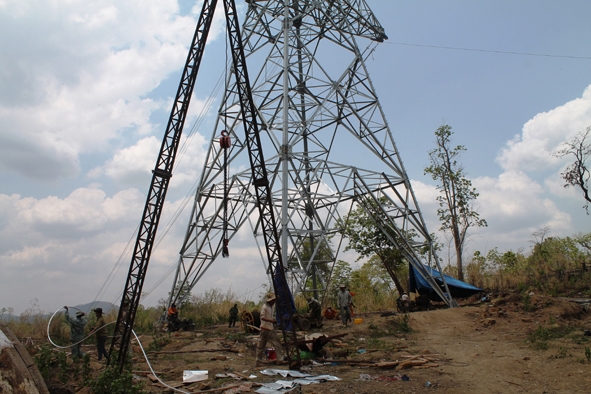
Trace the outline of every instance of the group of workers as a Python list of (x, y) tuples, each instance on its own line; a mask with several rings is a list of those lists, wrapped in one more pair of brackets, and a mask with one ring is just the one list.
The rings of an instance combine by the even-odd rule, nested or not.
[[(88, 323), (84, 312), (80, 311), (76, 312), (76, 317), (74, 320), (69, 314), (69, 308), (64, 305), (66, 322), (70, 327), (70, 339), (72, 343), (72, 357), (77, 360), (83, 358), (85, 354), (81, 351), (81, 344), (85, 337), (85, 328)], [(98, 359), (100, 362), (104, 356), (108, 360), (109, 356), (106, 350), (105, 346), (108, 335), (107, 336), (106, 324), (102, 308), (94, 308), (94, 312), (96, 316), (96, 322), (90, 330), (90, 334), (94, 333), (96, 336), (96, 343)]]
[(352, 298), (355, 294), (347, 289), (345, 285), (341, 284), (339, 287), (339, 291), (337, 294), (337, 304), (338, 310), (333, 309), (332, 306), (328, 306), (324, 311), (322, 315), (325, 319), (331, 320), (335, 319), (340, 315), (342, 324), (346, 326), (348, 322), (351, 322), (354, 315), (354, 305), (352, 301)]
[[(270, 343), (276, 351), (277, 363), (282, 363), (284, 360), (281, 342), (277, 334), (274, 330), (274, 325), (277, 321), (273, 316), (273, 306), (277, 300), (275, 294), (269, 294), (261, 310), (261, 319), (260, 334), (256, 354), (256, 366), (260, 366), (263, 362), (266, 346)], [(354, 315), (352, 297), (354, 294), (349, 291), (346, 286), (341, 284), (337, 296), (337, 304), (340, 310), (341, 322), (345, 327), (347, 323), (352, 321), (353, 313)], [(322, 314), (322, 308), (320, 302), (312, 297), (308, 297), (308, 310), (311, 321), (321, 321), (323, 316), (328, 319), (333, 319), (337, 317), (338, 313), (329, 306)], [(230, 313), (230, 321), (232, 321), (233, 312), (231, 308)], [(236, 308), (235, 314), (238, 314), (236, 303), (232, 309)]]
[[(261, 307), (260, 320), (260, 335), (256, 352), (256, 360), (257, 366), (262, 363), (267, 344), (269, 343), (274, 347), (278, 361), (283, 362), (282, 345), (277, 334), (274, 330), (274, 326), (277, 322), (273, 315), (273, 307), (276, 301), (276, 296), (270, 293), (266, 298), (265, 304)], [(70, 318), (67, 305), (65, 315), (66, 323), (70, 325), (71, 329), (72, 355), (75, 359), (83, 358), (84, 354), (81, 350), (81, 343), (84, 338), (84, 333), (87, 322), (84, 312), (80, 311), (76, 312), (76, 319)], [(93, 310), (96, 315), (96, 324), (91, 328), (91, 332), (96, 334), (98, 360), (102, 361), (103, 355), (107, 360), (109, 356), (105, 348), (107, 337), (106, 324), (101, 307)], [(340, 312), (341, 322), (345, 326), (351, 321), (354, 314), (352, 298), (354, 294), (349, 291), (344, 284), (340, 284), (337, 296), (337, 305)], [(321, 321), (323, 317), (330, 320), (338, 317), (338, 312), (329, 305), (323, 313), (320, 302), (312, 297), (308, 297), (308, 310), (311, 321)], [(229, 328), (235, 327), (239, 312), (238, 305), (234, 304), (229, 311)], [(169, 321), (178, 319), (178, 313), (175, 303), (166, 310)]]

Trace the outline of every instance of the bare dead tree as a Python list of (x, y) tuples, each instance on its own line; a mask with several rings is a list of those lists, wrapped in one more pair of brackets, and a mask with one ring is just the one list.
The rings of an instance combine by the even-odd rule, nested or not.
[(583, 191), (583, 195), (586, 203), (583, 207), (589, 216), (589, 203), (591, 203), (591, 196), (589, 190), (589, 180), (591, 176), (590, 170), (586, 163), (591, 157), (591, 126), (584, 131), (577, 134), (573, 140), (564, 142), (561, 149), (554, 153), (554, 156), (561, 158), (574, 155), (575, 161), (566, 167), (565, 171), (561, 175), (565, 182), (564, 186), (565, 188), (573, 186), (578, 187)]

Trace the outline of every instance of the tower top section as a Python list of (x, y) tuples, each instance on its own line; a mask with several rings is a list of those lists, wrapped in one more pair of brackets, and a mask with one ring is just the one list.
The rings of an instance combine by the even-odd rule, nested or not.
[(285, 15), (285, 7), (288, 7), (289, 19), (296, 28), (301, 26), (305, 16), (313, 16), (314, 24), (322, 31), (328, 32), (336, 30), (377, 41), (382, 43), (387, 37), (383, 28), (367, 4), (365, 0), (250, 0), (246, 0), (251, 10), (258, 9), (257, 13), (271, 15), (278, 17)]

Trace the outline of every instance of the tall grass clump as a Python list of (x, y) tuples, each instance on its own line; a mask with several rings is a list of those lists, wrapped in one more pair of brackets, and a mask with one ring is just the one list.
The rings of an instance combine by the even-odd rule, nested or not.
[(233, 291), (229, 290), (225, 292), (219, 289), (212, 289), (200, 295), (191, 295), (190, 302), (184, 303), (181, 307), (180, 312), (181, 318), (189, 318), (193, 320), (198, 328), (210, 325), (214, 325), (228, 322), (230, 308), (236, 303), (241, 312), (244, 307), (244, 303), (238, 301), (238, 297)]

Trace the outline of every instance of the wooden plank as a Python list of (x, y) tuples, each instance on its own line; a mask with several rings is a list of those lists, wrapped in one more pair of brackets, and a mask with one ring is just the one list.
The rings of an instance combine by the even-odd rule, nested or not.
[(168, 351), (164, 351), (150, 352), (147, 354), (173, 354), (190, 353), (211, 352), (227, 352), (240, 353), (240, 351), (236, 349), (228, 348), (219, 348), (217, 349), (202, 349), (186, 350)]
[[(49, 394), (49, 391), (37, 367), (32, 358), (26, 349), (5, 323), (0, 322), (0, 330), (7, 340), (11, 341), (12, 347), (0, 348), (0, 353), (4, 360), (1, 364), (5, 364), (13, 370), (17, 375), (17, 379), (22, 383), (31, 386), (31, 384), (26, 381), (32, 381), (38, 393), (43, 394)], [(2, 375), (0, 372), (0, 379)]]
[(391, 361), (389, 362), (380, 362), (375, 364), (377, 367), (382, 368), (389, 368), (398, 366), (400, 363), (400, 361)]

